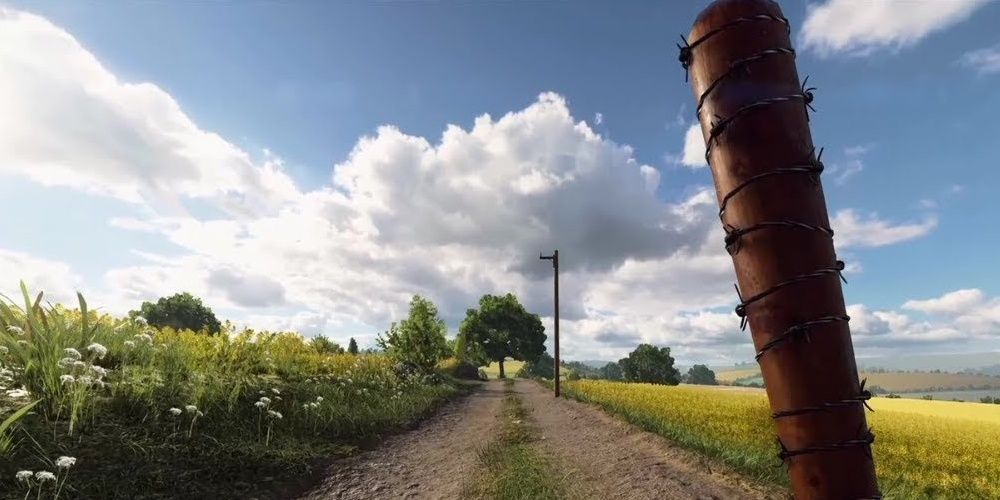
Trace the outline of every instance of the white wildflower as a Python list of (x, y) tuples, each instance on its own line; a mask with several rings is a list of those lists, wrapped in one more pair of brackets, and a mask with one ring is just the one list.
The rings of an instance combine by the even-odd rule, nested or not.
[(70, 384), (74, 383), (76, 381), (74, 376), (72, 375), (67, 375), (69, 374), (60, 376), (60, 381), (62, 385)]
[(134, 319), (135, 323), (141, 325), (148, 325), (147, 321), (144, 317), (140, 316), (136, 316)]
[(19, 339), (21, 340), (17, 340), (17, 342), (19, 345), (26, 346), (29, 344), (27, 340)]
[(282, 414), (279, 412), (272, 410), (268, 410), (268, 416), (271, 418), (278, 419), (278, 420), (282, 419)]
[(265, 390), (262, 390), (258, 391), (259, 396), (260, 395), (262, 395), (266, 394), (266, 391)]
[(305, 403), (302, 405), (303, 409), (308, 410), (311, 408), (311, 404), (309, 403)]
[(200, 417), (199, 418), (204, 416), (204, 413), (202, 411), (198, 410), (197, 412), (196, 410), (196, 417)]
[(185, 410), (189, 413), (194, 413), (198, 411), (197, 407), (194, 405), (187, 405), (186, 407), (185, 405)]
[(5, 346), (0, 346), (0, 355), (6, 355), (9, 351), (9, 349)]
[(46, 471), (40, 471), (35, 473), (35, 477), (39, 482), (52, 481), (56, 481), (56, 476), (52, 472)]
[(313, 409), (318, 408), (320, 406), (318, 402), (313, 402), (309, 404)]
[(271, 399), (266, 397), (261, 397), (259, 400), (259, 402), (266, 404), (264, 405), (268, 405), (271, 403)]
[(131, 340), (126, 340), (128, 341), (124, 341), (123, 344), (126, 348), (133, 348), (137, 345), (136, 344), (135, 342)]
[(262, 409), (266, 407), (267, 406), (264, 402), (260, 401), (258, 401), (254, 403), (254, 406), (260, 409)]
[(58, 366), (62, 367), (63, 368), (67, 368), (71, 367), (76, 360), (72, 358), (68, 357), (64, 357), (58, 361)]
[(108, 372), (108, 370), (100, 366), (94, 365), (90, 367), (93, 372), (98, 378), (102, 378), (106, 376)]
[(87, 375), (83, 375), (77, 378), (77, 382), (86, 387), (88, 387), (94, 384), (94, 379), (91, 377)]
[(18, 335), (22, 335), (24, 334), (24, 330), (20, 327), (15, 325), (8, 325), (7, 327), (7, 331), (12, 334)]
[(179, 416), (182, 412), (182, 410), (178, 408), (174, 407), (173, 407), (168, 410), (171, 415), (175, 416)]
[(141, 342), (148, 343), (152, 343), (152, 338), (149, 334), (141, 333), (134, 336), (135, 339)]
[(56, 467), (65, 469), (73, 466), (76, 462), (76, 457), (62, 456), (57, 459), (55, 463)]
[(283, 399), (279, 396), (275, 396), (274, 400), (275, 399), (276, 401), (280, 401)]
[(75, 360), (78, 360), (82, 358), (81, 354), (77, 349), (73, 348), (65, 348), (64, 351), (65, 355)]
[(86, 368), (87, 366), (88, 365), (84, 362), (79, 360), (75, 360), (74, 362), (73, 360), (72, 366), (75, 368)]
[(98, 359), (102, 359), (107, 355), (108, 349), (104, 346), (100, 344), (95, 342), (90, 344), (87, 349), (90, 353), (95, 355)]
[(321, 402), (325, 400), (324, 399), (322, 396), (317, 396), (316, 399), (317, 402)]
[(281, 393), (280, 392), (279, 389), (275, 388), (272, 388), (271, 391), (272, 393), (277, 395)]
[(16, 473), (16, 479), (20, 482), (26, 482), (30, 481), (34, 474), (31, 470), (21, 470)]

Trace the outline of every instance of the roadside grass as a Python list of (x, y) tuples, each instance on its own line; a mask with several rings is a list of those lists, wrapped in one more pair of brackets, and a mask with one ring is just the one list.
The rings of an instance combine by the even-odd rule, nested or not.
[[(323, 354), (298, 334), (227, 330), (217, 335), (151, 328), (142, 321), (95, 313), (80, 296), (78, 309), (44, 305), (41, 297), (30, 296), (25, 288), (22, 303), (0, 299), (0, 423), (0, 499), (29, 497), (54, 498), (60, 489), (62, 498), (184, 498), (281, 496), (285, 482), (306, 482), (310, 473), (326, 461), (377, 441), (383, 435), (409, 426), (433, 412), (444, 401), (468, 390), (470, 386), (441, 375), (411, 373), (383, 355)], [(41, 472), (57, 474), (58, 480), (36, 475)], [(33, 471), (32, 476), (15, 477), (19, 471)], [(59, 456), (76, 458), (59, 465)]]
[(484, 473), (467, 484), (463, 498), (486, 498), (500, 500), (556, 499), (568, 498), (568, 486), (549, 457), (538, 450), (535, 444), (539, 439), (537, 428), (532, 424), (530, 412), (523, 405), (512, 389), (514, 381), (506, 378), (504, 399), (499, 433), (496, 439), (479, 451), (479, 461)]
[[(938, 498), (1000, 498), (1000, 409), (996, 405), (875, 398), (870, 402), (876, 411), (866, 416), (877, 437), (873, 446), (877, 473), (884, 498), (905, 499)], [(765, 482), (787, 485), (787, 476), (777, 457), (773, 426), (765, 394), (759, 391), (737, 391), (705, 386), (672, 386), (587, 380), (566, 383), (563, 387), (565, 396), (594, 404), (648, 431), (659, 434), (681, 445), (717, 459), (752, 477)]]

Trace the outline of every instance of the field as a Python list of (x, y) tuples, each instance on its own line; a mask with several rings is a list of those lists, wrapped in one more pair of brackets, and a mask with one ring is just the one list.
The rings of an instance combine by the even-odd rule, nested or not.
[[(507, 359), (504, 363), (505, 375), (508, 377), (515, 377), (524, 364), (524, 362), (520, 361)], [(487, 366), (482, 369), (491, 380), (499, 378), (499, 362), (492, 362)]]
[[(928, 392), (954, 390), (1000, 388), (1000, 377), (984, 375), (951, 373), (917, 372), (866, 372), (862, 371), (859, 377), (867, 379), (867, 385), (871, 387), (876, 386), (890, 392)], [(738, 383), (742, 380), (753, 379), (760, 376), (759, 368), (719, 371), (715, 376), (720, 383), (729, 384)]]
[[(883, 493), (889, 498), (995, 498), (1000, 496), (1000, 406), (972, 403), (875, 398), (871, 403), (876, 411), (867, 416), (877, 436), (874, 446), (877, 471)], [(716, 458), (752, 476), (768, 482), (787, 483), (785, 472), (775, 457), (777, 451), (765, 395), (760, 391), (700, 386), (663, 386), (587, 380), (567, 383), (564, 387), (568, 396), (595, 404), (645, 429), (665, 436), (682, 445)]]
[(283, 477), (299, 477), (311, 471), (316, 459), (342, 456), (363, 443), (429, 414), (442, 402), (462, 389), (445, 376), (412, 374), (398, 369), (394, 361), (382, 355), (329, 354), (318, 350), (298, 334), (242, 331), (215, 335), (151, 328), (142, 321), (94, 314), (81, 299), (79, 311), (57, 306), (45, 309), (25, 292), (25, 303), (0, 302), (0, 423), (8, 418), (15, 424), (0, 424), (0, 498), (37, 497), (134, 498), (138, 496), (188, 498), (251, 496)]

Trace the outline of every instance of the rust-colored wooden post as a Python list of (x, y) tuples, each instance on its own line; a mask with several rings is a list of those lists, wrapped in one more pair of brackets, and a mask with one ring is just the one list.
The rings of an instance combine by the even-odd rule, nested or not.
[(808, 119), (812, 94), (798, 78), (788, 23), (777, 4), (769, 0), (721, 0), (710, 5), (699, 15), (680, 55), (681, 63), (689, 72), (698, 106), (698, 113), (719, 201), (726, 247), (732, 256), (739, 284), (740, 302), (736, 313), (749, 324), (777, 430), (780, 458), (786, 462), (794, 495), (801, 499), (851, 499), (879, 497), (871, 449), (874, 438), (866, 423), (865, 406), (871, 395), (859, 381), (840, 281), (843, 264), (836, 258), (823, 191), (819, 179), (823, 166), (813, 146)]

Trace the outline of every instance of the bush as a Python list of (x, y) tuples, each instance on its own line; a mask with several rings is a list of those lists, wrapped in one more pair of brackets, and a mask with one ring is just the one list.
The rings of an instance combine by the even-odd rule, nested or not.
[(129, 316), (134, 319), (141, 317), (150, 325), (159, 328), (169, 327), (178, 330), (206, 331), (215, 334), (221, 332), (221, 325), (211, 309), (204, 305), (200, 299), (186, 292), (167, 297), (161, 297), (156, 303), (146, 302), (142, 303), (139, 310), (130, 311)]

